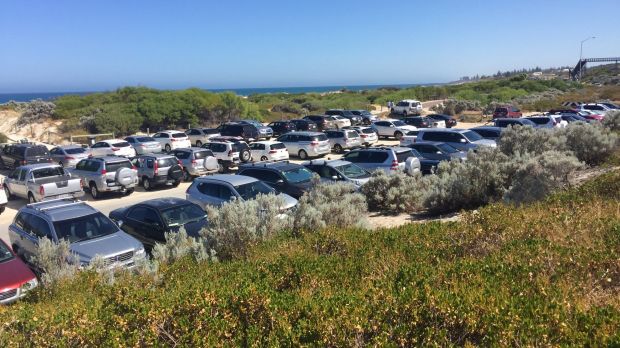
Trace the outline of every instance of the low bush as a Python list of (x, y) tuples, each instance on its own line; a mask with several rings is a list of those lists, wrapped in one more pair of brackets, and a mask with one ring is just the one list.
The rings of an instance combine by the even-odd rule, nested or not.
[(366, 218), (367, 208), (366, 199), (362, 194), (354, 192), (355, 188), (352, 184), (344, 183), (324, 183), (317, 185), (300, 199), (294, 215), (294, 227), (295, 231), (315, 231), (320, 230), (328, 226), (339, 228), (355, 227), (364, 228), (367, 224)]
[(8, 138), (4, 133), (0, 133), (0, 143), (6, 143), (8, 142)]
[(63, 239), (56, 244), (47, 238), (40, 238), (36, 252), (30, 261), (41, 275), (41, 279), (44, 284), (52, 284), (60, 281), (67, 280), (74, 277), (80, 266), (80, 262), (76, 255), (71, 252), (69, 242)]
[(532, 154), (537, 155), (549, 150), (561, 151), (566, 150), (566, 138), (559, 135), (555, 130), (549, 129), (537, 129), (530, 126), (510, 126), (502, 132), (498, 142), (498, 146), (501, 152), (508, 156), (515, 156), (519, 154)]
[(557, 137), (566, 137), (566, 146), (579, 160), (584, 162), (589, 165), (596, 165), (603, 162), (612, 155), (618, 144), (618, 136), (607, 129), (598, 125), (592, 125), (578, 122), (571, 124), (567, 127), (557, 131)]
[(425, 189), (424, 184), (420, 176), (412, 177), (400, 171), (389, 175), (384, 172), (379, 170), (374, 172), (368, 182), (361, 187), (361, 192), (366, 198), (370, 210), (378, 211), (395, 214), (406, 212), (412, 212), (419, 209), (421, 205), (421, 198)]
[(607, 112), (605, 117), (602, 121), (602, 125), (612, 131), (616, 132), (620, 132), (620, 110), (616, 110)]
[(207, 239), (202, 238), (196, 238), (189, 236), (184, 228), (182, 228), (177, 232), (167, 232), (165, 235), (166, 243), (157, 243), (152, 250), (152, 259), (155, 264), (165, 265), (186, 257), (190, 257), (198, 261), (216, 261), (217, 259), (214, 250), (209, 247)]

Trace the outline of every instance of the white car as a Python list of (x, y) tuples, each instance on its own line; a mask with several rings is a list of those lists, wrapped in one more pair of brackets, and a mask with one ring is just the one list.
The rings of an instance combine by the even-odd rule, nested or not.
[(282, 142), (276, 141), (257, 141), (249, 145), (252, 161), (274, 161), (289, 160), (289, 153), (286, 147)]
[(210, 138), (220, 136), (220, 134), (218, 130), (214, 128), (192, 128), (194, 129), (189, 129), (185, 131), (189, 138), (191, 143), (196, 145), (196, 147), (201, 147), (203, 143), (207, 143)]
[(351, 121), (348, 119), (344, 117), (336, 115), (331, 115), (326, 117), (335, 124), (336, 129), (337, 128), (347, 127), (351, 126)]
[(368, 126), (354, 126), (350, 127), (346, 127), (345, 129), (351, 129), (357, 131), (361, 138), (361, 142), (364, 146), (368, 147), (378, 142), (378, 138), (377, 134), (372, 127)]
[(151, 137), (160, 143), (165, 152), (169, 152), (172, 150), (182, 148), (191, 148), (191, 143), (188, 137), (185, 133), (179, 131), (171, 130), (167, 130), (157, 133)]
[(406, 133), (401, 137), (400, 142), (400, 146), (403, 147), (407, 147), (412, 144), (416, 142), (417, 137), (419, 130), (414, 130), (416, 131), (410, 131)]
[(403, 137), (406, 132), (418, 130), (415, 126), (409, 125), (400, 120), (388, 119), (389, 120), (375, 121), (371, 126), (375, 131), (379, 137), (393, 137), (399, 140)]
[(110, 139), (98, 142), (91, 146), (90, 152), (93, 157), (118, 156), (126, 157), (131, 158), (136, 156), (136, 152), (129, 142), (121, 139)]
[(399, 101), (396, 105), (394, 105), (391, 110), (391, 113), (395, 114), (399, 114), (403, 116), (414, 115), (420, 115), (422, 111), (422, 105), (420, 101), (408, 99)]

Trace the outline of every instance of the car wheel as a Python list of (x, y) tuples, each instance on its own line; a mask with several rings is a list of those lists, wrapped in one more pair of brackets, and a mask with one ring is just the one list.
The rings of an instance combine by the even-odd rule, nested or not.
[(171, 150), (171, 146), (168, 144), (166, 144), (165, 146), (165, 150), (168, 154)]
[(408, 115), (407, 112), (408, 111), (403, 111), (402, 116), (405, 117)]
[(245, 149), (241, 151), (239, 157), (240, 155), (240, 158), (241, 162), (245, 163), (249, 162), (251, 158), (251, 154), (249, 150)]
[(226, 171), (226, 167), (221, 163), (219, 163), (218, 166), (219, 166), (218, 171), (220, 173), (225, 173)]
[(134, 191), (136, 189), (132, 188), (129, 188), (131, 189), (127, 189), (125, 193), (125, 196), (127, 196), (131, 195)]
[(342, 147), (340, 144), (335, 144), (333, 148), (333, 149), (335, 153), (340, 154), (343, 152), (343, 148)]
[(183, 172), (183, 180), (187, 182), (191, 181), (191, 176), (188, 170), (186, 168)]
[(263, 156), (259, 159), (262, 161), (266, 161), (269, 159), (265, 156)]
[(33, 194), (32, 193), (28, 193), (28, 199), (29, 203), (36, 203), (36, 200)]
[(144, 177), (146, 178), (143, 178), (142, 183), (143, 188), (147, 191), (150, 191), (152, 188), (152, 186), (149, 178), (148, 177)]
[(100, 198), (100, 194), (96, 186), (96, 184), (92, 183), (91, 183), (89, 187), (90, 187), (90, 193), (93, 199), (95, 199), (95, 200)]
[(0, 206), (0, 214), (4, 212), (5, 210), (5, 206)]
[(201, 147), (202, 146), (202, 142), (198, 140), (197, 142), (196, 140), (196, 147)]
[(58, 164), (62, 167), (64, 168), (64, 164), (61, 160)]
[(304, 150), (300, 150), (298, 154), (299, 158), (303, 160), (307, 159), (308, 157), (308, 155), (306, 151)]
[(398, 131), (394, 133), (394, 136), (396, 140), (399, 140), (403, 137), (403, 133), (399, 131)]
[(4, 188), (5, 194), (7, 198), (7, 200), (12, 200), (14, 198), (8, 187), (8, 186), (5, 185)]
[(173, 183), (173, 187), (178, 187), (182, 181), (183, 180), (179, 180)]

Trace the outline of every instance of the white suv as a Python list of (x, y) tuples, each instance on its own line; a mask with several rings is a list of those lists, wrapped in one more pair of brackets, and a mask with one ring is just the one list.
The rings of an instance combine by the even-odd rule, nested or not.
[(127, 141), (120, 139), (111, 139), (98, 142), (91, 146), (90, 152), (93, 157), (116, 156), (126, 157), (131, 158), (136, 156), (136, 152), (134, 148)]
[(396, 114), (400, 114), (404, 116), (413, 115), (420, 115), (422, 111), (422, 105), (420, 101), (406, 99), (408, 100), (402, 100), (392, 107), (391, 113)]
[(171, 130), (167, 130), (155, 134), (152, 137), (161, 144), (165, 152), (169, 152), (172, 150), (180, 148), (191, 148), (191, 143), (188, 137), (185, 133), (179, 131)]
[(189, 129), (185, 132), (188, 136), (192, 144), (195, 144), (196, 147), (201, 147), (203, 143), (207, 142), (211, 137), (221, 136), (218, 130), (214, 128), (192, 128), (194, 129)]
[(252, 159), (252, 161), (272, 161), (289, 160), (289, 153), (286, 147), (282, 142), (276, 141), (257, 141), (249, 145)]
[(408, 132), (418, 130), (415, 126), (408, 125), (402, 121), (398, 120), (388, 119), (374, 122), (371, 126), (375, 131), (379, 137), (393, 137), (399, 140)]
[(222, 172), (229, 170), (231, 168), (236, 167), (241, 163), (249, 162), (251, 158), (251, 153), (247, 143), (241, 140), (236, 140), (235, 137), (215, 137), (210, 139), (207, 143), (203, 144), (202, 148), (210, 149), (221, 165), (219, 170)]

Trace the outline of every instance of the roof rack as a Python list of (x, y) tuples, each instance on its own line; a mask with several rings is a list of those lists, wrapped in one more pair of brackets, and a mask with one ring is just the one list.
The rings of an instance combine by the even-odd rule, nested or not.
[[(69, 198), (61, 198), (59, 199), (49, 200), (40, 202), (27, 204), (26, 207), (40, 211), (44, 212), (45, 211), (57, 208), (76, 205), (84, 203), (84, 202)], [(53, 203), (54, 202), (66, 202), (68, 203), (58, 205), (50, 206), (38, 207), (41, 205), (49, 203)]]

